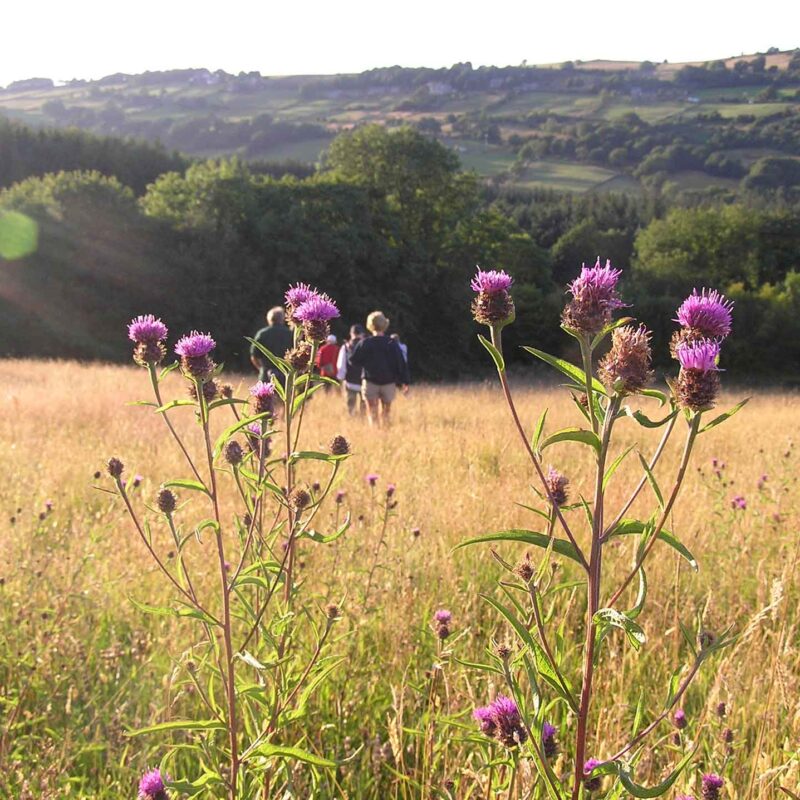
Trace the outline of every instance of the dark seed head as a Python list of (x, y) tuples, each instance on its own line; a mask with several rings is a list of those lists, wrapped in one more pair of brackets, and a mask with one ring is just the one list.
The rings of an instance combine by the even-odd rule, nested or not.
[(166, 514), (172, 514), (176, 508), (177, 502), (177, 497), (169, 488), (163, 488), (158, 492), (157, 499), (157, 505), (160, 511)]
[(111, 477), (116, 479), (120, 478), (124, 469), (123, 463), (117, 457), (111, 457), (107, 463), (107, 472)]

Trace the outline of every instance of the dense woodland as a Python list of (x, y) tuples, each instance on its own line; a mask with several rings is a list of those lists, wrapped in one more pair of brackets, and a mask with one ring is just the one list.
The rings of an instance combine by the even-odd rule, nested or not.
[[(571, 194), (549, 190), (528, 190), (463, 171), (457, 153), (417, 126), (361, 125), (334, 138), (321, 165), (249, 163), (236, 159), (198, 161), (147, 143), (69, 130), (32, 129), (18, 123), (0, 123), (0, 213), (20, 210), (39, 225), (38, 249), (26, 258), (5, 262), (0, 305), (0, 341), (3, 355), (127, 359), (124, 321), (146, 311), (163, 316), (176, 334), (188, 328), (212, 329), (230, 366), (246, 367), (246, 341), (290, 281), (305, 280), (330, 290), (344, 311), (338, 333), (376, 307), (382, 308), (409, 344), (415, 376), (433, 378), (470, 377), (479, 362), (469, 312), (469, 277), (476, 265), (505, 268), (515, 276), (518, 320), (507, 338), (556, 351), (564, 342), (554, 334), (567, 282), (583, 263), (606, 257), (625, 269), (624, 293), (653, 331), (661, 367), (667, 365), (666, 348), (676, 305), (692, 286), (715, 286), (736, 299), (737, 333), (726, 349), (726, 366), (745, 374), (795, 381), (800, 373), (800, 199), (795, 191), (800, 114), (784, 112), (778, 117), (745, 123), (772, 148), (787, 155), (758, 160), (745, 172), (713, 154), (721, 141), (682, 141), (676, 130), (631, 119), (574, 130), (574, 152), (590, 159), (610, 158), (621, 147), (640, 173), (658, 176), (666, 164), (684, 159), (739, 175), (743, 185), (734, 190), (674, 195), (653, 179), (643, 192)], [(728, 121), (713, 134), (731, 145), (741, 129)], [(569, 136), (555, 133), (535, 141), (571, 148)], [(383, 80), (382, 70), (360, 80)], [(750, 80), (750, 71), (739, 71), (737, 79)]]

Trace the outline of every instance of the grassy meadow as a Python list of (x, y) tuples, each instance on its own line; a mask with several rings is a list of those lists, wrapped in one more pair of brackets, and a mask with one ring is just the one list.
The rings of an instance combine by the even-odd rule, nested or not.
[[(343, 608), (333, 652), (346, 658), (311, 701), (310, 715), (287, 742), (342, 762), (319, 797), (380, 798), (446, 797), (441, 788), (452, 779), (457, 798), (507, 797), (488, 794), (484, 751), (470, 714), (501, 688), (468, 663), (488, 661), (485, 649), (510, 634), (480, 594), (496, 595), (501, 569), (486, 544), (452, 550), (470, 536), (511, 527), (538, 529), (538, 518), (517, 504), (536, 504), (530, 469), (495, 383), (455, 386), (419, 386), (395, 404), (394, 426), (381, 432), (347, 415), (340, 395), (318, 393), (308, 408), (303, 437), (307, 446), (323, 449), (334, 433), (346, 435), (354, 448), (338, 487), (346, 492), (342, 507), (328, 506), (328, 529), (347, 510), (353, 523), (342, 539), (302, 554), (300, 568), (312, 614), (334, 598)], [(149, 398), (146, 373), (134, 367), (0, 360), (0, 798), (133, 798), (137, 777), (146, 766), (159, 763), (165, 733), (129, 738), (127, 731), (197, 713), (199, 703), (182, 670), (195, 633), (185, 621), (146, 615), (131, 602), (167, 603), (171, 593), (150, 562), (106, 476), (94, 477), (109, 456), (120, 456), (129, 476), (142, 475), (133, 503), (144, 512), (162, 482), (187, 473), (157, 414), (130, 401)], [(612, 635), (600, 659), (590, 736), (593, 754), (609, 755), (624, 745), (640, 697), (647, 720), (660, 713), (672, 672), (691, 659), (677, 623), (719, 632), (732, 625), (740, 635), (737, 643), (706, 663), (683, 701), (689, 725), (676, 745), (667, 721), (651, 740), (678, 753), (697, 744), (696, 765), (683, 774), (672, 792), (699, 795), (699, 772), (714, 771), (726, 776), (726, 799), (771, 800), (800, 785), (800, 625), (798, 581), (799, 532), (796, 431), (800, 401), (794, 394), (758, 390), (749, 405), (725, 425), (700, 437), (688, 480), (669, 526), (701, 563), (696, 574), (670, 549), (658, 546), (648, 568), (649, 602), (640, 620), (649, 639), (638, 655)], [(551, 611), (566, 640), (582, 635), (584, 599), (577, 568), (562, 560), (553, 569)], [(549, 405), (548, 430), (580, 423), (567, 395), (555, 386), (520, 383), (517, 402), (529, 433), (543, 408)], [(567, 443), (550, 448), (548, 461), (570, 477), (571, 498), (592, 492), (590, 460), (583, 448)], [(622, 420), (617, 448), (639, 443), (645, 456), (653, 451), (659, 434)], [(633, 542), (617, 540), (607, 548), (608, 582), (631, 566)], [(189, 555), (202, 580), (215, 581), (210, 538), (198, 537)], [(638, 472), (629, 457), (608, 486), (612, 505), (621, 504)], [(177, 520), (189, 530), (204, 517), (201, 501), (180, 493)], [(396, 485), (396, 504), (382, 547), (377, 506), (390, 482)], [(452, 636), (440, 645), (431, 628), (432, 613), (442, 606), (453, 612)], [(637, 765), (636, 780), (651, 784), (663, 777), (664, 760), (645, 757)], [(682, 444), (675, 438), (658, 467), (659, 480), (670, 483)], [(190, 409), (176, 408), (171, 418), (200, 447)], [(566, 750), (575, 722), (560, 707), (553, 714)], [(152, 514), (155, 546), (169, 558), (169, 542)], [(173, 374), (165, 383), (166, 396), (185, 396), (183, 381)], [(497, 550), (512, 563), (524, 555), (526, 547), (503, 544)], [(580, 663), (567, 647), (564, 667), (577, 683)], [(633, 510), (649, 515), (653, 497), (644, 491)], [(727, 389), (719, 407), (731, 405), (746, 393)], [(234, 380), (238, 396), (245, 396), (250, 377)], [(569, 751), (554, 765), (558, 774), (569, 769)], [(380, 475), (374, 494), (364, 479), (369, 472)], [(732, 496), (744, 496), (747, 509), (733, 510)], [(713, 710), (724, 701), (729, 715), (721, 721)], [(723, 728), (734, 731), (730, 750), (723, 740)], [(296, 796), (304, 798), (301, 765)], [(220, 427), (232, 419), (220, 408)]]

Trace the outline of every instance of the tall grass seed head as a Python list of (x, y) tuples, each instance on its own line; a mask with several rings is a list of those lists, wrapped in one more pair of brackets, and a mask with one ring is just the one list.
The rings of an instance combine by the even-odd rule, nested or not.
[(610, 350), (601, 360), (599, 366), (599, 377), (608, 390), (624, 396), (637, 393), (647, 386), (653, 375), (651, 368), (652, 356), (650, 342), (651, 333), (643, 326), (624, 325), (612, 331), (612, 344)]
[(487, 271), (477, 268), (477, 272), (470, 285), (476, 296), (472, 302), (472, 314), (476, 322), (489, 326), (504, 326), (514, 321), (515, 315), (515, 308), (509, 290), (513, 283), (513, 278), (504, 271), (493, 270)]
[(599, 258), (593, 267), (583, 266), (578, 277), (568, 285), (568, 290), (572, 297), (562, 312), (562, 323), (567, 327), (580, 333), (591, 336), (596, 335), (610, 322), (614, 311), (625, 306), (617, 293), (617, 284), (622, 270), (613, 269), (609, 260), (602, 267)]

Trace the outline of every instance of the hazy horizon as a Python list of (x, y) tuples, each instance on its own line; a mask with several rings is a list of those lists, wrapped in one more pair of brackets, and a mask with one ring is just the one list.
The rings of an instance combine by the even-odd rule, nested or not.
[(651, 12), (632, 0), (620, 0), (602, 5), (584, 0), (574, 4), (536, 8), (509, 0), (493, 3), (490, 14), (478, 16), (465, 5), (448, 0), (435, 4), (411, 0), (404, 5), (402, 14), (376, 13), (374, 5), (358, 0), (345, 0), (336, 6), (315, 0), (298, 5), (269, 8), (250, 0), (229, 3), (224, 21), (219, 19), (216, 5), (178, 0), (169, 4), (142, 0), (121, 27), (97, 0), (80, 0), (69, 6), (47, 0), (35, 7), (18, 4), (4, 12), (4, 29), (14, 37), (4, 44), (4, 58), (0, 66), (0, 86), (32, 77), (94, 80), (110, 74), (193, 68), (223, 69), (231, 73), (255, 71), (274, 76), (285, 75), (357, 73), (382, 66), (443, 67), (466, 61), (479, 65), (551, 64), (568, 60), (663, 61), (702, 61), (764, 51), (773, 46), (785, 51), (800, 46), (793, 38), (800, 27), (800, 4), (781, 0), (766, 19), (752, 14), (745, 25), (730, 3), (675, 1), (655, 26)]

